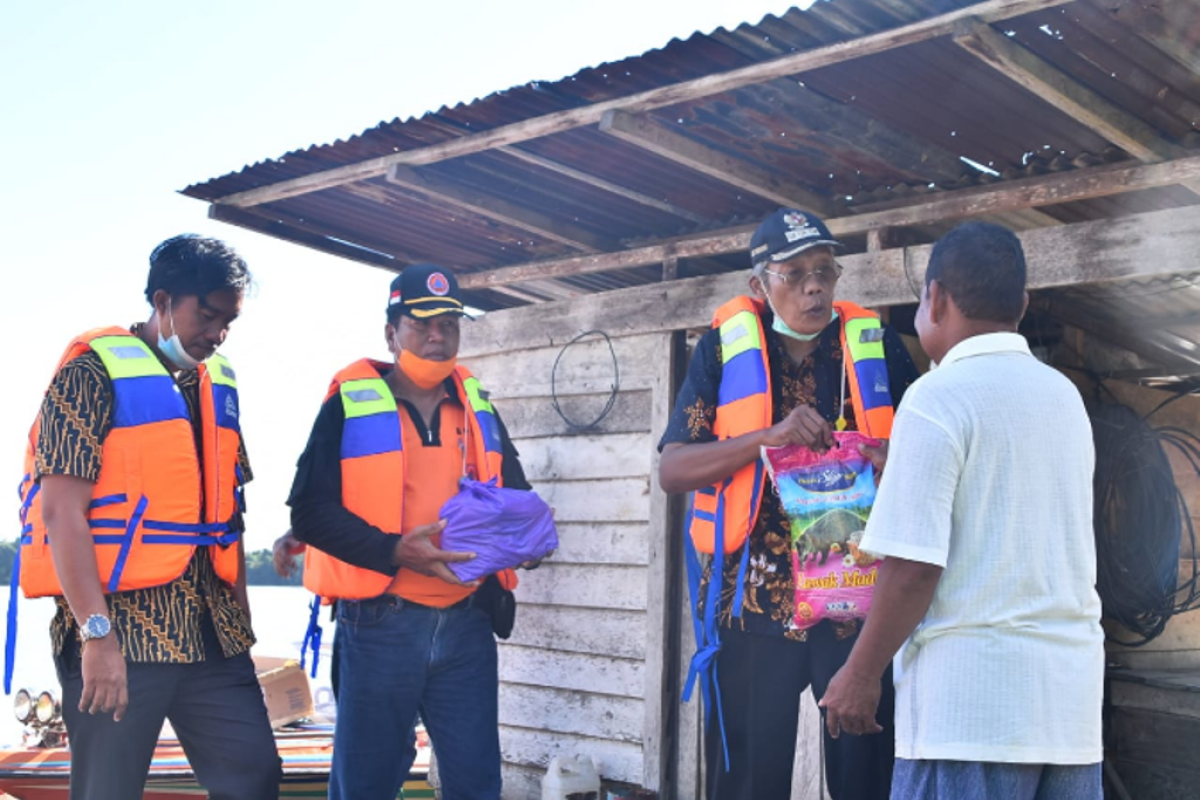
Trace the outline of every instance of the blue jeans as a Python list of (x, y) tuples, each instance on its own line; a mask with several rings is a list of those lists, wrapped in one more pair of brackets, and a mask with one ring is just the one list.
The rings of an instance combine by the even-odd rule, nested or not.
[(337, 715), (329, 796), (331, 800), (393, 800), (399, 791), (415, 758), (415, 726), (419, 714), (426, 727), (438, 760), (443, 800), (499, 800), (501, 787), (498, 711), (497, 651), (489, 616), (466, 601), (463, 606), (434, 610), (390, 595), (361, 602), (340, 601), (333, 654), (338, 663)]

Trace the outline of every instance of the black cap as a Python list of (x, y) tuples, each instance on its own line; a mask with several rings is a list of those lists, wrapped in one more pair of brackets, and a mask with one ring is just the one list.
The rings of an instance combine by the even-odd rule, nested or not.
[(819, 217), (809, 212), (791, 208), (780, 208), (765, 219), (755, 231), (750, 241), (750, 253), (752, 265), (756, 267), (769, 262), (775, 263), (787, 260), (812, 247), (821, 245), (839, 247), (843, 245), (833, 237), (828, 228)]
[(448, 270), (433, 264), (416, 264), (405, 268), (391, 283), (387, 311), (389, 319), (402, 315), (420, 319), (446, 314), (465, 315), (457, 280)]

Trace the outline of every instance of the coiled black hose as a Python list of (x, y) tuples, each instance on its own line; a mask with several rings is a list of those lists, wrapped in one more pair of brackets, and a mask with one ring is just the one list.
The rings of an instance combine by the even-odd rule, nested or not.
[[(1094, 526), (1097, 552), (1097, 589), (1102, 601), (1104, 616), (1119, 623), (1135, 637), (1129, 640), (1110, 631), (1110, 640), (1128, 647), (1142, 646), (1161, 634), (1171, 616), (1200, 606), (1200, 590), (1195, 533), (1185, 499), (1178, 486), (1165, 448), (1174, 448), (1200, 476), (1200, 437), (1178, 427), (1156, 427), (1128, 406), (1104, 403), (1090, 409), (1096, 453)], [(1190, 577), (1180, 575), (1181, 542), (1186, 535), (1191, 556)]]

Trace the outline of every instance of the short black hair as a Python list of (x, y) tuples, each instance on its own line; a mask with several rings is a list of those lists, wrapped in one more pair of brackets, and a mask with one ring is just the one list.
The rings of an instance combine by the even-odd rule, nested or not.
[(163, 241), (152, 251), (145, 295), (148, 302), (153, 303), (154, 294), (160, 289), (168, 292), (173, 300), (188, 296), (204, 298), (213, 291), (228, 290), (243, 293), (250, 285), (251, 275), (245, 262), (232, 247), (220, 240), (193, 234), (182, 234)]
[(950, 295), (961, 312), (969, 319), (1002, 323), (1018, 323), (1023, 312), (1027, 273), (1025, 257), (1020, 240), (1013, 232), (999, 225), (982, 222), (970, 222), (958, 226), (940, 239), (934, 246), (925, 277), (926, 289), (934, 279)]

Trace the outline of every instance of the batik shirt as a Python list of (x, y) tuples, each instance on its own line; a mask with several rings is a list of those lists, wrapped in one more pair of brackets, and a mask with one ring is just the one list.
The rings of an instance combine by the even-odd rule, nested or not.
[[(113, 631), (127, 660), (139, 663), (191, 663), (205, 660), (204, 625), (206, 615), (211, 618), (222, 653), (228, 658), (248, 651), (255, 641), (246, 610), (238, 603), (230, 587), (218, 577), (207, 548), (199, 547), (181, 576), (160, 586), (106, 595)], [(67, 475), (97, 482), (102, 466), (102, 445), (112, 427), (114, 396), (112, 383), (99, 356), (90, 350), (69, 362), (55, 377), (42, 403), (36, 462), (37, 475)], [(186, 403), (197, 441), (197, 453), (202, 453), (198, 369), (175, 373), (175, 380)], [(79, 636), (78, 625), (64, 597), (57, 597), (58, 611), (50, 624), (54, 654), (60, 654), (67, 639)], [(252, 478), (244, 447), (239, 454), (246, 481)], [(131, 330), (137, 336), (139, 325)]]

